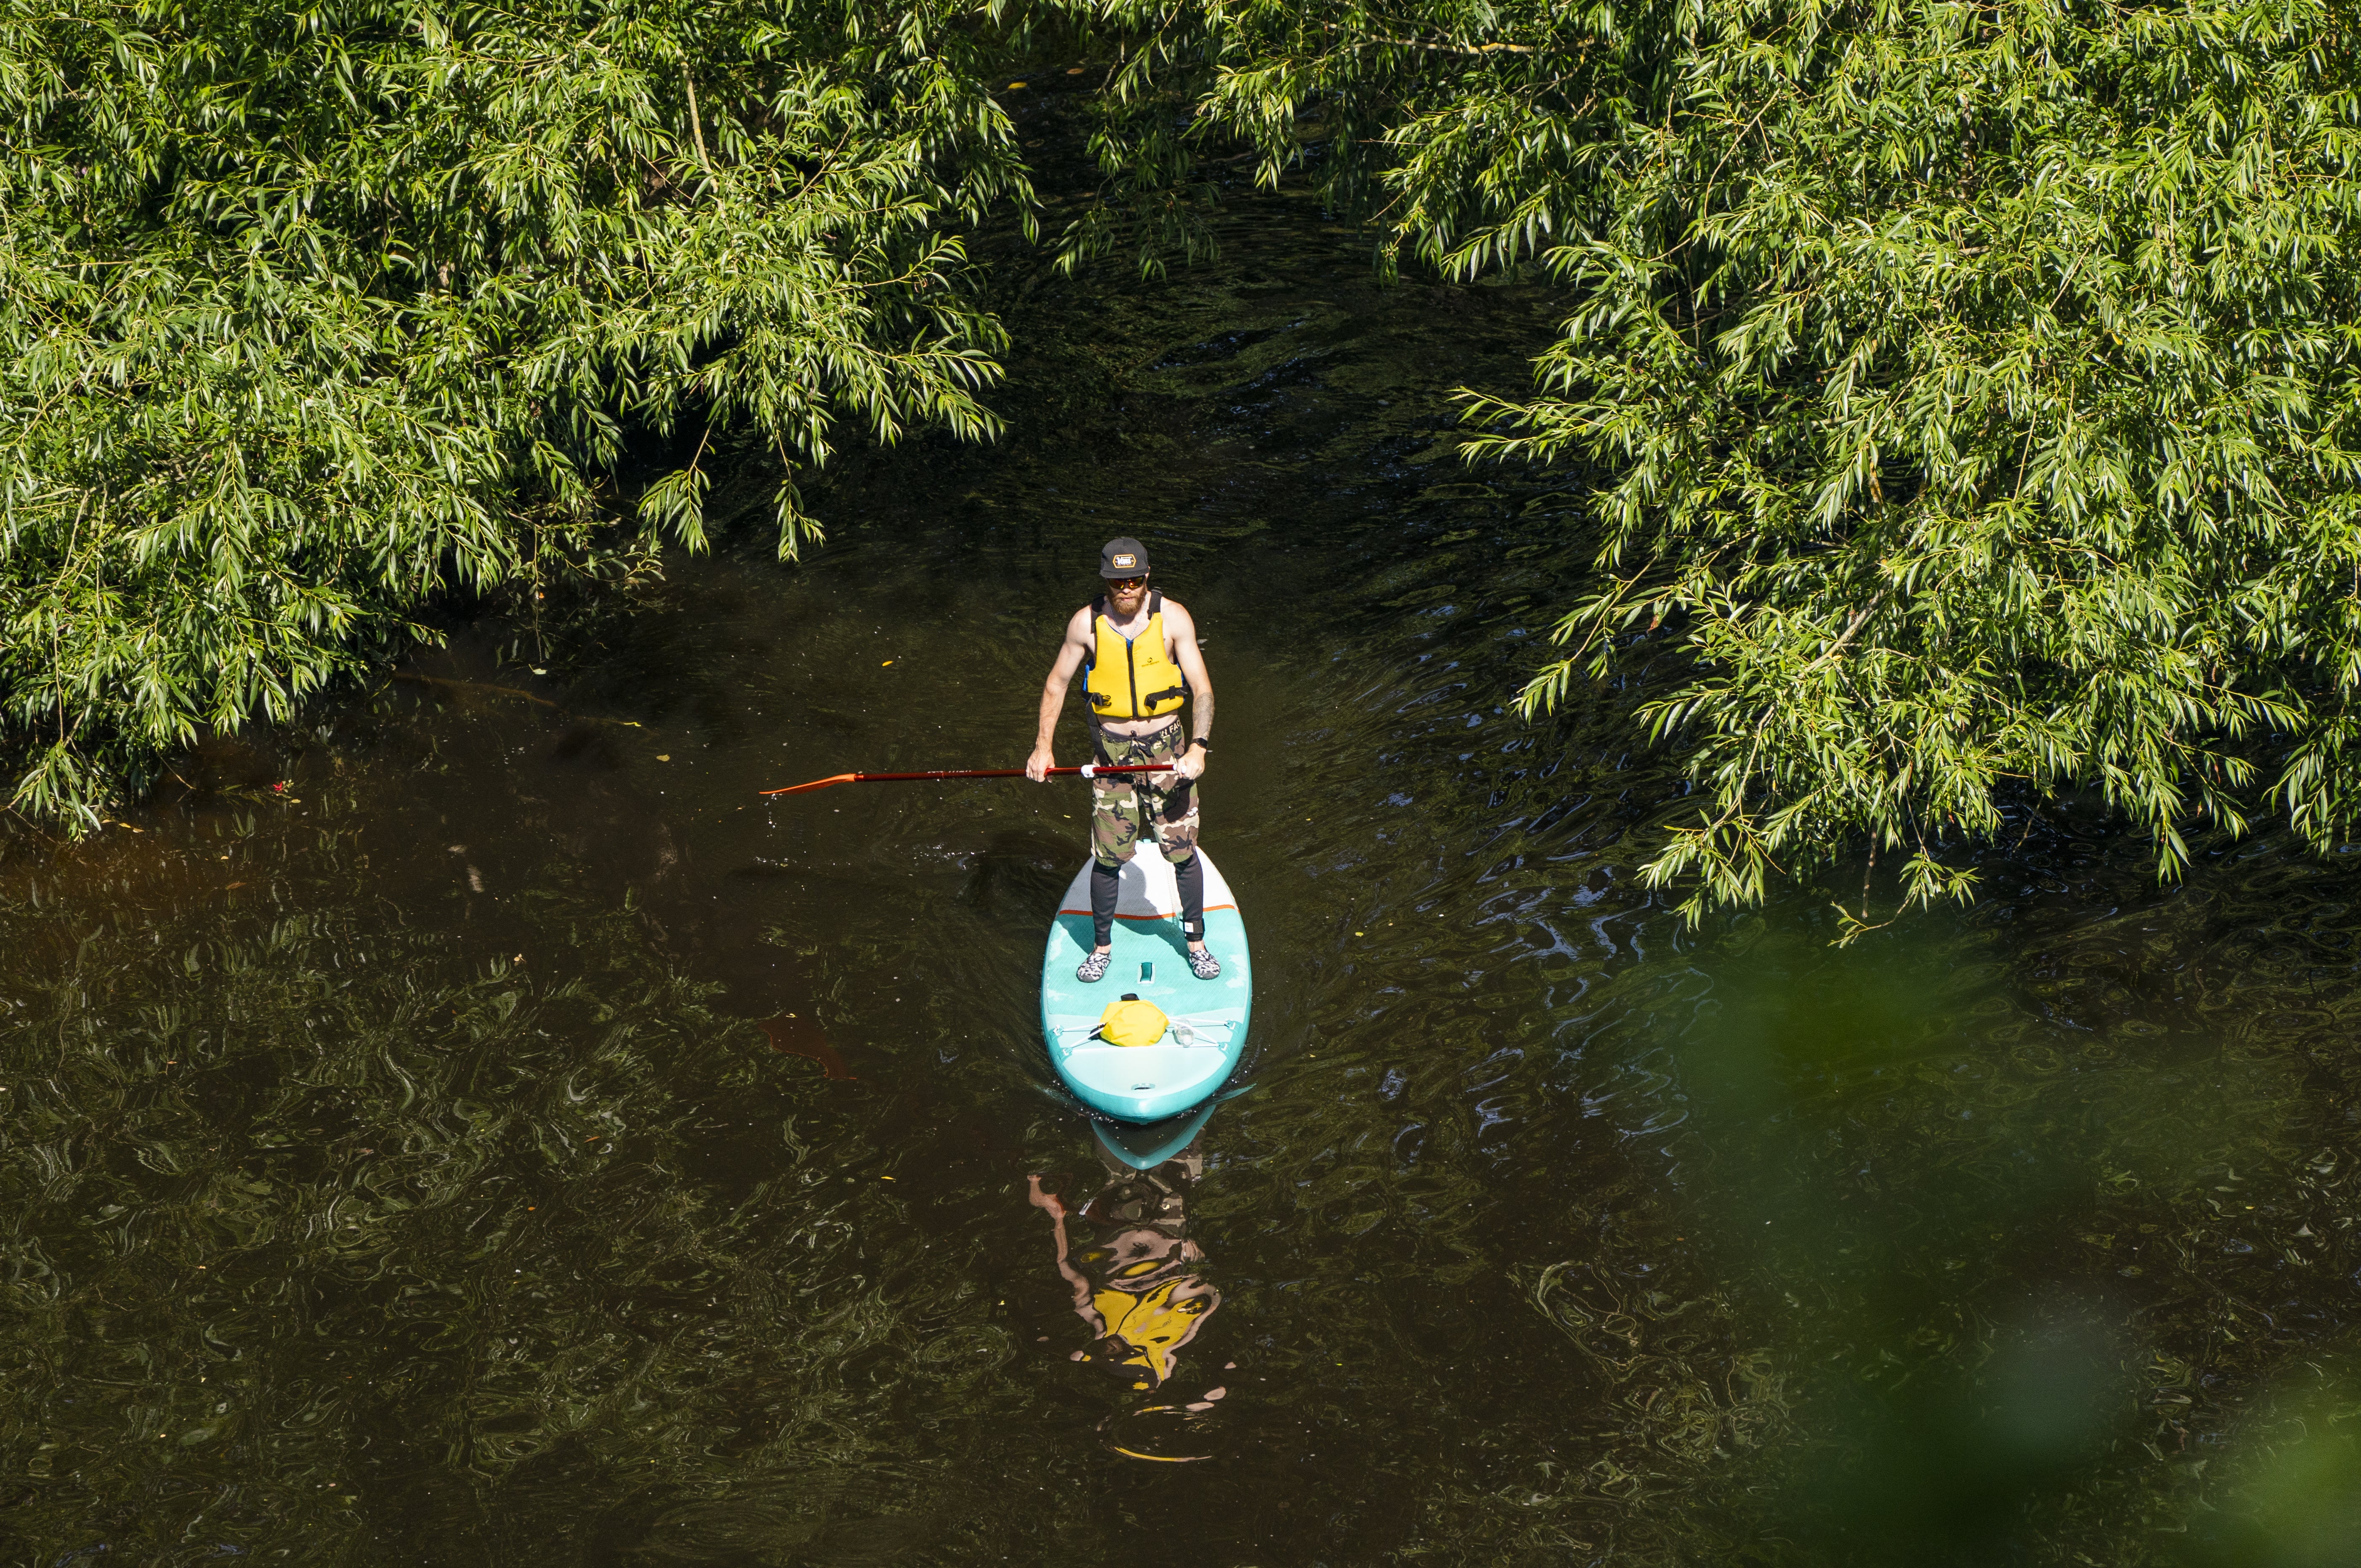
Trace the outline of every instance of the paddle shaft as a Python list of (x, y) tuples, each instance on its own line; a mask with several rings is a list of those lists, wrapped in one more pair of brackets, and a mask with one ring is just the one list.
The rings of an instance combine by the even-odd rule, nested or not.
[[(877, 782), (929, 782), (1021, 777), (1028, 776), (1027, 769), (961, 770), (890, 773), (860, 773), (836, 775), (801, 784), (760, 792), (765, 795), (777, 795), (814, 790), (839, 784)], [(1049, 768), (1045, 773), (1050, 776), (1077, 775), (1088, 778), (1105, 775), (1165, 773), (1173, 771), (1173, 763), (1115, 765), (1088, 764)]]

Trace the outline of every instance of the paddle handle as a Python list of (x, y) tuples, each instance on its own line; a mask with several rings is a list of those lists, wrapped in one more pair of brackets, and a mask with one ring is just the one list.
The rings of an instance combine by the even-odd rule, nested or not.
[[(814, 790), (839, 784), (875, 782), (928, 782), (1028, 776), (1027, 769), (954, 770), (892, 773), (860, 773), (840, 774), (792, 786), (758, 792), (764, 795), (780, 795)], [(1107, 775), (1173, 772), (1172, 763), (1087, 765), (1050, 767), (1046, 775), (1077, 775), (1086, 778)]]

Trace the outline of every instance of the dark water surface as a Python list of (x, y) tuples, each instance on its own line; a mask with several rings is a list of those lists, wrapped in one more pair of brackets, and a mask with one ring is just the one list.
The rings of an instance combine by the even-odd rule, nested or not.
[[(5, 849), (0, 1171), (8, 1221), (1, 1530), (10, 1562), (522, 1564), (1643, 1563), (2350, 1563), (2361, 1530), (2353, 1437), (2356, 874), (2267, 843), (2224, 850), (2169, 894), (2097, 824), (2031, 818), (1975, 911), (1904, 924), (1838, 952), (1821, 894), (1685, 933), (1631, 874), (1672, 786), (1634, 751), (1613, 692), (1543, 726), (1508, 707), (1582, 562), (1560, 477), (1469, 472), (1449, 456), (1449, 388), (1515, 389), (1552, 305), (1541, 289), (1373, 288), (1347, 237), (1267, 243), (1245, 213), (1219, 276), (1027, 289), (1016, 402), (1037, 411), (1001, 451), (852, 457), (822, 499), (831, 542), (791, 569), (752, 536), (547, 641), (489, 620), (270, 750), (212, 749), (192, 788), (79, 849)], [(1217, 1111), (1191, 1160), (1119, 1180), (1053, 1088), (1034, 1027), (1038, 944), (1084, 841), (1082, 786), (862, 787), (764, 804), (752, 792), (829, 772), (1019, 762), (1056, 632), (1115, 532), (1137, 532), (1202, 628), (1221, 704), (1204, 839), (1239, 892), (1257, 948), (1255, 1091)]]

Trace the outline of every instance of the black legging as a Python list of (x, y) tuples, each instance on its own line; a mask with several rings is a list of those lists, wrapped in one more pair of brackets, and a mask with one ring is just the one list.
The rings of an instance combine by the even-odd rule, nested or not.
[[(1204, 879), (1202, 860), (1193, 851), (1188, 860), (1173, 867), (1180, 894), (1184, 936), (1192, 942), (1204, 939)], [(1121, 868), (1093, 861), (1091, 888), (1095, 947), (1109, 947), (1118, 898)]]

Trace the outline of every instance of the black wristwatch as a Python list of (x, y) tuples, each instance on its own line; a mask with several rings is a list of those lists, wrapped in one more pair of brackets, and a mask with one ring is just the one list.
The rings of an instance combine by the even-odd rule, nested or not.
[(1210, 743), (1208, 739), (1204, 737), (1193, 737), (1188, 745), (1203, 748), (1210, 752)]

